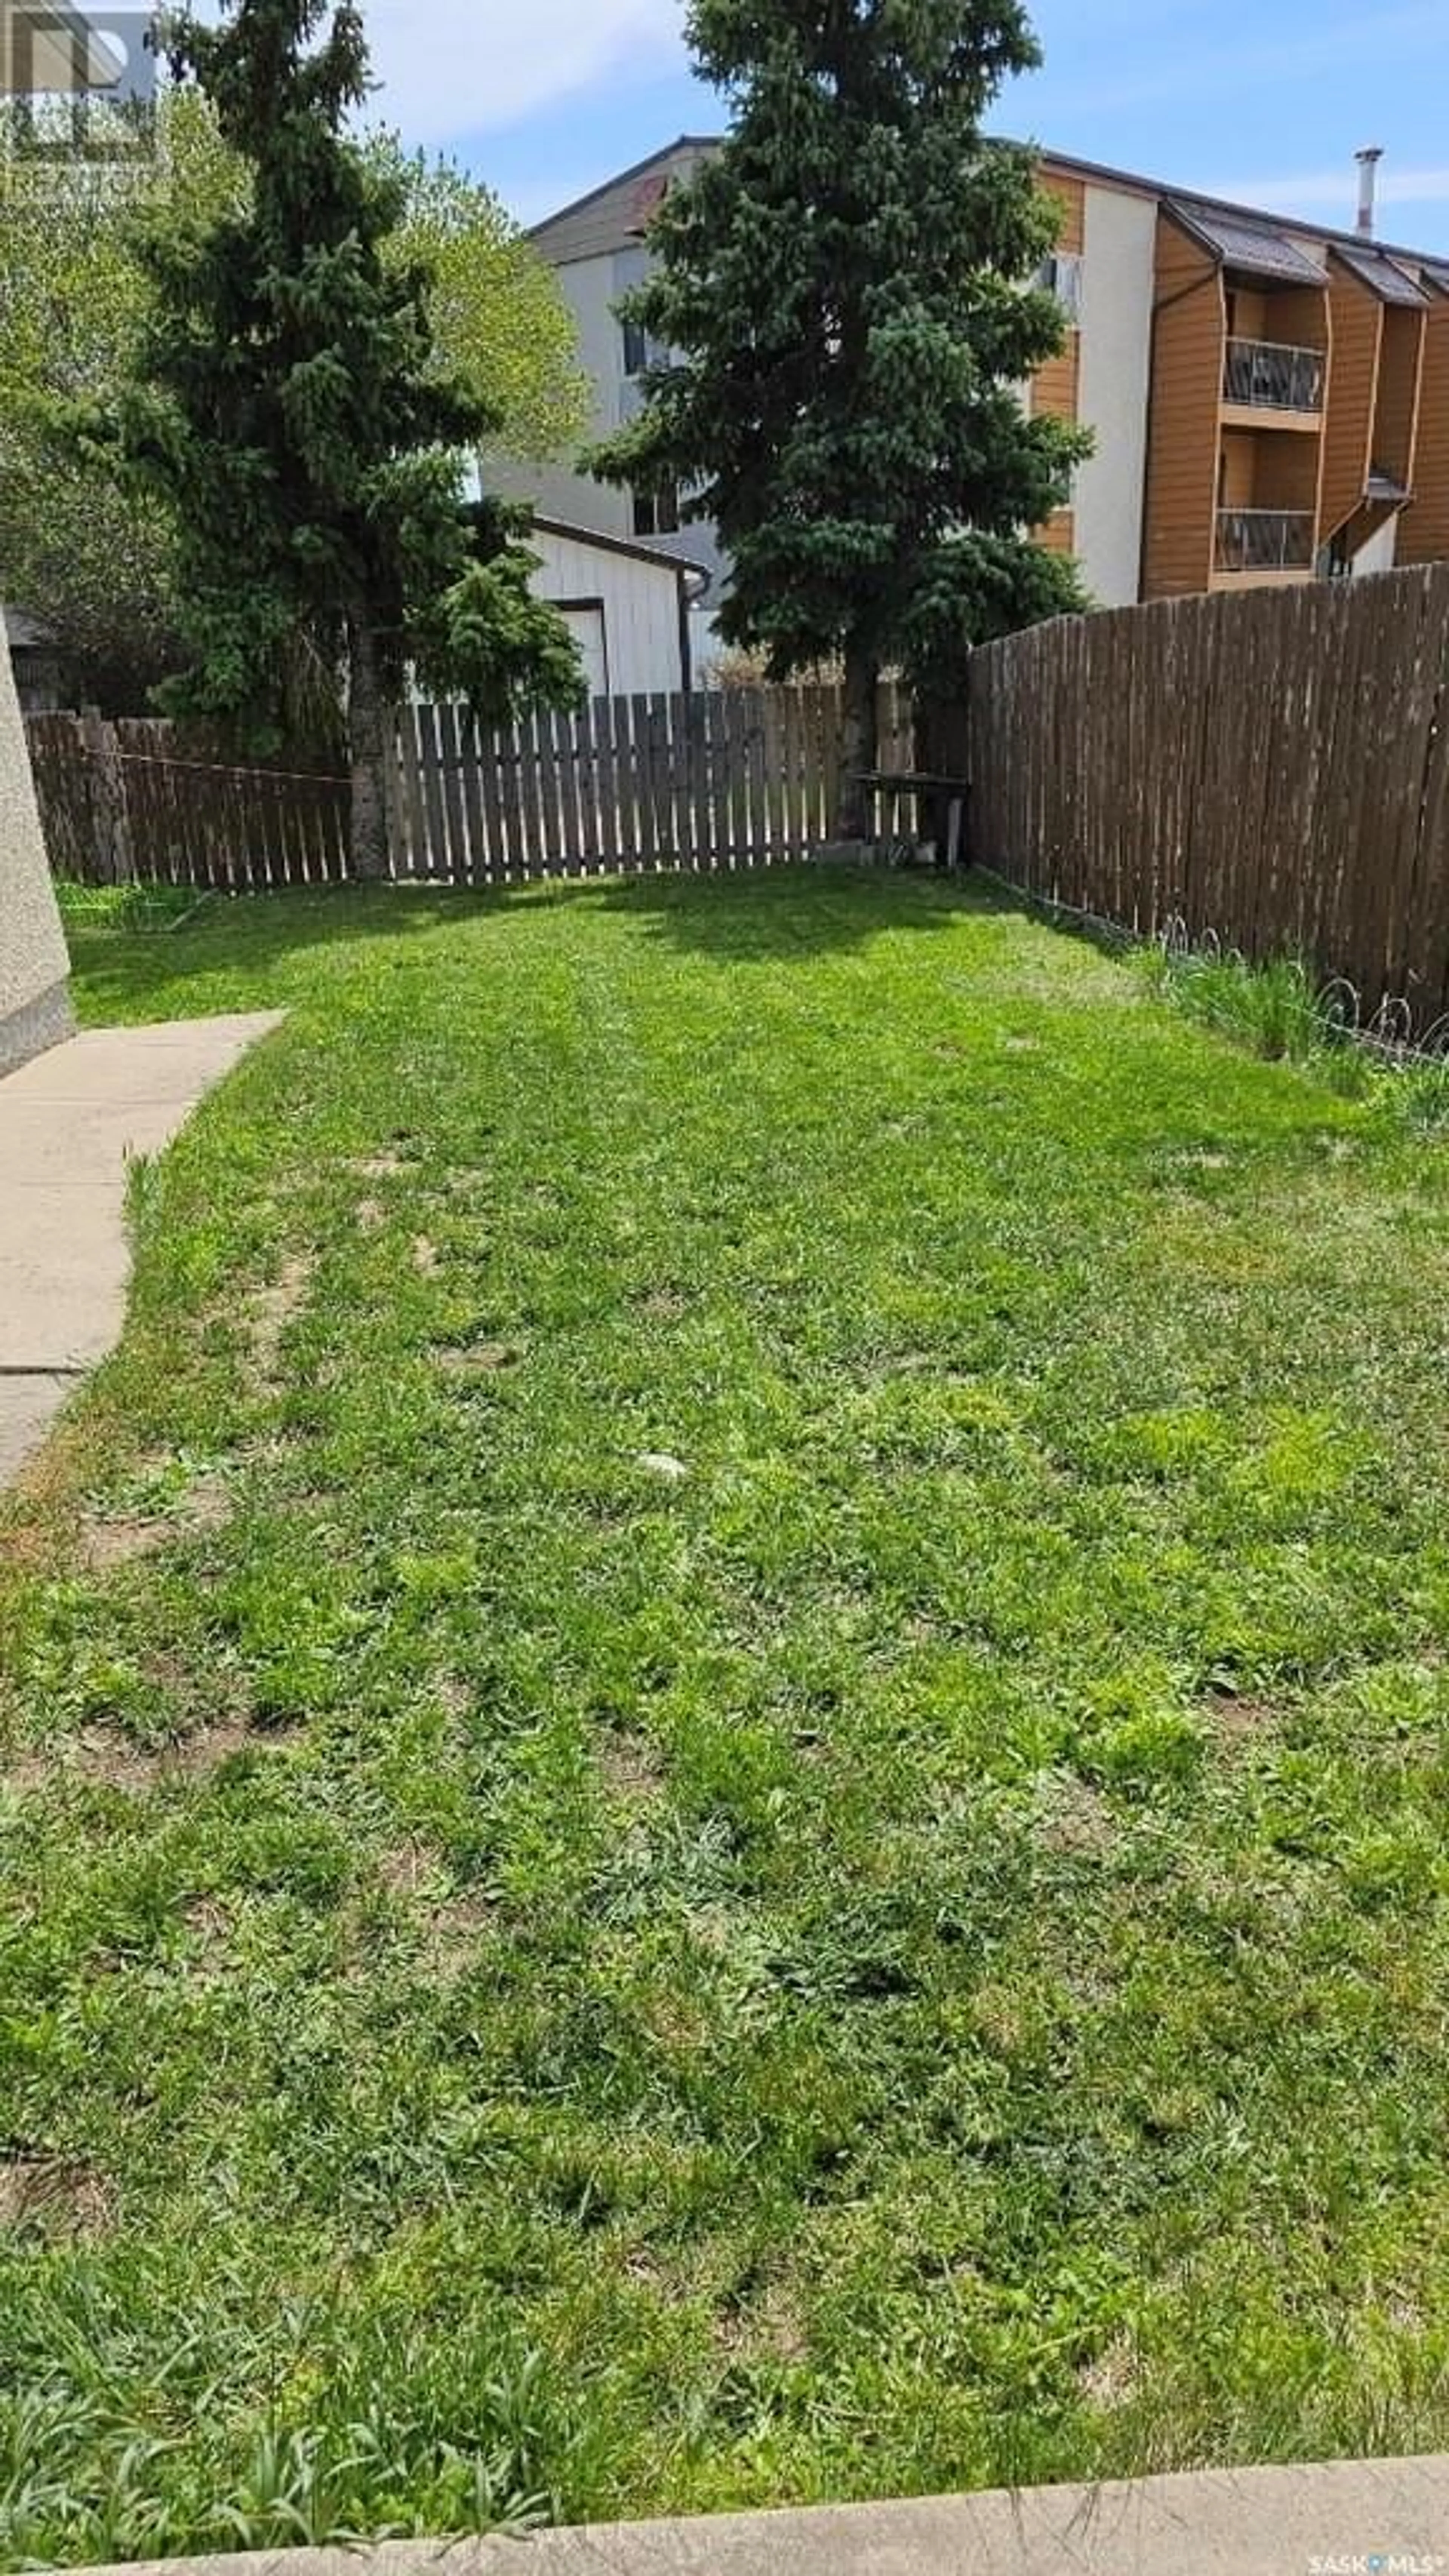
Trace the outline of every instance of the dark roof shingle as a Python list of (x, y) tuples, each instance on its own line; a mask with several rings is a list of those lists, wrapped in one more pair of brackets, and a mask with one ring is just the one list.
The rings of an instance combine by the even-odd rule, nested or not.
[(1419, 286), (1385, 253), (1366, 244), (1362, 246), (1335, 245), (1333, 255), (1386, 304), (1422, 308), (1429, 300)]
[(1285, 233), (1275, 228), (1232, 218), (1214, 208), (1198, 204), (1189, 199), (1168, 199), (1169, 209), (1231, 268), (1295, 284), (1323, 285), (1323, 272)]

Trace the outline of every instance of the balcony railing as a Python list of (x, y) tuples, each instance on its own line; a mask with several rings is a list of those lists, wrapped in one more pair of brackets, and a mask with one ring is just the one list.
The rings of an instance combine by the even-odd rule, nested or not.
[(1322, 351), (1234, 337), (1227, 342), (1224, 384), (1224, 401), (1247, 407), (1303, 413), (1321, 413), (1325, 401), (1326, 359)]
[(1222, 509), (1217, 514), (1216, 566), (1220, 573), (1243, 574), (1312, 569), (1315, 525), (1313, 513), (1252, 509)]

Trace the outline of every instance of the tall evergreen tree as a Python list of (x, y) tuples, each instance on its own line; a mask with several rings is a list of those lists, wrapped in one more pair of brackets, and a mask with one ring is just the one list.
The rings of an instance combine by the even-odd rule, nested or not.
[[(1073, 570), (1027, 539), (1066, 499), (1071, 467), (1088, 442), (1066, 423), (1025, 415), (1018, 389), (1064, 342), (1062, 309), (1035, 281), (1060, 224), (1026, 150), (983, 140), (981, 120), (1005, 78), (1036, 65), (1040, 52), (1019, 0), (691, 0), (689, 33), (698, 68), (731, 102), (731, 129), (719, 156), (666, 198), (651, 231), (656, 268), (623, 308), (668, 355), (649, 372), (641, 417), (595, 453), (593, 470), (610, 482), (683, 486), (688, 514), (717, 521), (734, 572), (721, 623), (727, 642), (764, 649), (776, 678), (838, 654), (845, 667), (844, 777), (850, 782), (876, 764), (876, 680), (892, 664), (934, 693), (980, 635), (1082, 602)], [(847, 786), (839, 829), (852, 838), (864, 828), (865, 797)]]
[(242, 203), (190, 221), (167, 204), (143, 228), (138, 249), (153, 292), (132, 381), (115, 404), (78, 422), (88, 453), (164, 504), (176, 529), (178, 612), (191, 667), (160, 694), (171, 712), (219, 719), (260, 750), (282, 740), (300, 640), (321, 670), (345, 669), (353, 797), (352, 864), (365, 875), (387, 868), (384, 762), (389, 718), (410, 664), (429, 687), (467, 694), (482, 715), (499, 721), (533, 704), (574, 705), (583, 694), (579, 657), (562, 619), (528, 594), (531, 561), (505, 512), (465, 508), (466, 462), (500, 427), (500, 409), (438, 363), (426, 267), (395, 256), (408, 201), (403, 169), (362, 151), (343, 129), (370, 89), (364, 26), (351, 0), (227, 0), (223, 25), (208, 29), (186, 15), (170, 23), (165, 41), (174, 77), (198, 84), (253, 181)]
[[(20, 111), (0, 112), (0, 599), (33, 612), (53, 633), (84, 694), (116, 714), (140, 713), (154, 686), (182, 665), (175, 632), (173, 531), (169, 511), (97, 474), (92, 458), (75, 453), (70, 406), (112, 404), (136, 374), (137, 350), (151, 307), (151, 290), (134, 252), (139, 219), (163, 230), (205, 228), (218, 214), (243, 212), (252, 185), (248, 166), (221, 141), (209, 102), (195, 85), (166, 86), (152, 119), (155, 148), (124, 164), (74, 155), (63, 165), (25, 155)], [(425, 265), (438, 362), (503, 411), (497, 444), (502, 455), (537, 460), (576, 454), (589, 406), (589, 387), (578, 361), (576, 328), (557, 277), (487, 188), (449, 164), (406, 153), (390, 133), (362, 137), (368, 163), (403, 181), (408, 205), (402, 228), (383, 245), (388, 266)]]

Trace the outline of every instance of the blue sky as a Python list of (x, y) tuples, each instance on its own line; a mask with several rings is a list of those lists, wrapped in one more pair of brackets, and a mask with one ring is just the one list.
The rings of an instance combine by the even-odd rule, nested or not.
[[(1078, 0), (1037, 0), (1035, 16), (1047, 67), (1003, 96), (996, 125), (1082, 157), (1330, 222), (1352, 223), (1355, 148), (1383, 144), (1381, 232), (1413, 246), (1449, 252), (1449, 0)], [(683, 45), (683, 0), (371, 0), (367, 12), (383, 87), (377, 107), (413, 139), (453, 151), (532, 222), (683, 132), (717, 130), (721, 104), (690, 78)]]

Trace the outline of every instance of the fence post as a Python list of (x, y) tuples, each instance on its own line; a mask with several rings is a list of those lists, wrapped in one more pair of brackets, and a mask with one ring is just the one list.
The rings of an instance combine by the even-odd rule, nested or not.
[(116, 728), (93, 710), (80, 718), (80, 732), (87, 767), (92, 821), (104, 883), (128, 883), (134, 880), (134, 859), (124, 765), (120, 755)]

